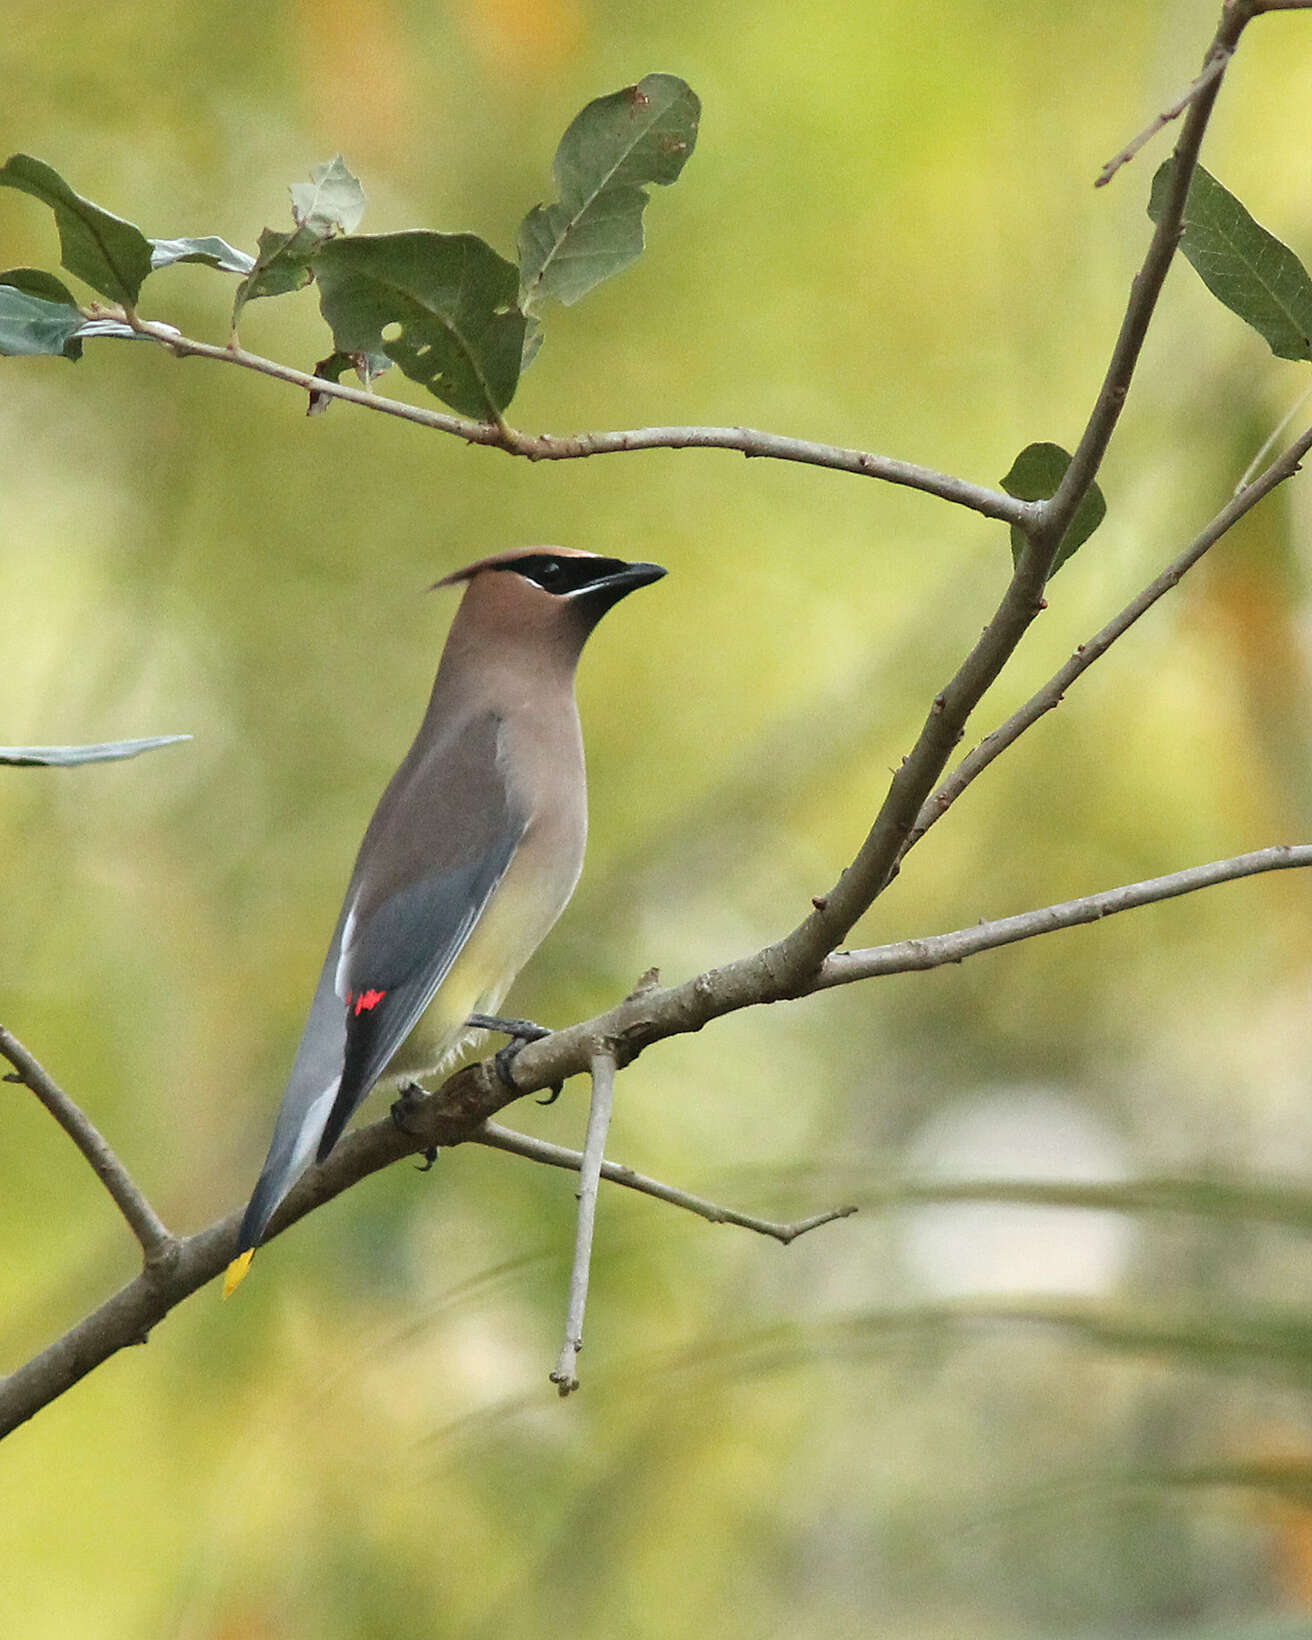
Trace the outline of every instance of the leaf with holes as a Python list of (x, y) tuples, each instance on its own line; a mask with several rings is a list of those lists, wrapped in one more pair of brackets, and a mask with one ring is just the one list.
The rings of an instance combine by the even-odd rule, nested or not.
[[(1214, 296), (1261, 334), (1277, 357), (1294, 360), (1312, 360), (1312, 280), (1294, 252), (1257, 223), (1235, 196), (1199, 165), (1191, 180), (1182, 223), (1181, 250)], [(1154, 176), (1148, 212), (1154, 222), (1160, 220), (1171, 188), (1174, 161), (1168, 159)]]
[(335, 240), (325, 245), (313, 262), (323, 311), (339, 353), (382, 353), (456, 412), (484, 420), (495, 420), (512, 399), (520, 372), (526, 326), (525, 315), (516, 308), (517, 270), (475, 235), (415, 231)]
[[(1004, 491), (1018, 499), (1035, 502), (1050, 499), (1059, 487), (1072, 458), (1062, 447), (1053, 443), (1032, 443), (1020, 452), (1008, 473), (1000, 482)], [(1106, 501), (1095, 483), (1085, 495), (1064, 535), (1056, 553), (1049, 574), (1049, 580), (1092, 534), (1102, 522), (1106, 512)], [(1010, 533), (1013, 562), (1018, 563), (1027, 539), (1023, 530), (1013, 524)]]
[(140, 739), (83, 745), (63, 746), (0, 747), (0, 765), (23, 766), (73, 766), (96, 762), (114, 761), (135, 757), (146, 751), (190, 740), (190, 734), (175, 734)]
[[(49, 300), (8, 281), (14, 277), (36, 271), (21, 269), (0, 277), (0, 356), (62, 356), (76, 361), (82, 355), (82, 344), (78, 334), (85, 322), (85, 315), (71, 302)], [(57, 286), (60, 282), (47, 275), (43, 276)]]
[(654, 73), (633, 86), (590, 102), (569, 126), (557, 150), (553, 168), (560, 198), (556, 204), (535, 207), (525, 218), (519, 234), (521, 305), (528, 312), (550, 297), (569, 305), (636, 259), (644, 247), (643, 218), (649, 184), (667, 185), (676, 180), (695, 146), (701, 103), (682, 78)]
[(62, 265), (105, 297), (129, 307), (135, 304), (142, 283), (151, 271), (150, 243), (136, 226), (106, 211), (75, 193), (63, 178), (46, 163), (21, 153), (11, 156), (0, 170), (0, 185), (12, 187), (42, 201), (53, 210), (60, 238)]
[(255, 259), (245, 252), (235, 248), (216, 235), (196, 238), (152, 239), (152, 269), (157, 270), (179, 262), (200, 263), (225, 272), (247, 275), (254, 271)]

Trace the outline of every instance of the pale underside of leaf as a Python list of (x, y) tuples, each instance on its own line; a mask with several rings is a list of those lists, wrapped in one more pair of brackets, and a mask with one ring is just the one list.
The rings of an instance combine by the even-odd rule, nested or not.
[(135, 757), (145, 752), (192, 739), (187, 733), (112, 742), (70, 746), (0, 747), (0, 765), (21, 766), (73, 766), (95, 762), (115, 761)]
[(180, 262), (201, 263), (222, 271), (246, 275), (253, 271), (256, 259), (216, 236), (206, 236), (196, 238), (154, 239), (150, 241), (152, 249), (152, 268), (156, 270)]
[(7, 284), (0, 284), (0, 356), (61, 356), (76, 360), (81, 356), (82, 349), (78, 334), (84, 324), (84, 316), (76, 307), (67, 303), (48, 300)]

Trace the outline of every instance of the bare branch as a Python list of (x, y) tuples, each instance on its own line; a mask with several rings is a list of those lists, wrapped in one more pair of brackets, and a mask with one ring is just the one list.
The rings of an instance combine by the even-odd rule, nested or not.
[(1270, 871), (1312, 867), (1312, 845), (1279, 845), (1259, 851), (1199, 866), (945, 934), (831, 955), (823, 964), (815, 990), (891, 973), (918, 971), (958, 962), (978, 953), (1075, 926), (1233, 880)]
[(1028, 526), (1036, 516), (1035, 505), (950, 474), (869, 452), (788, 437), (745, 427), (654, 427), (563, 436), (525, 434), (502, 424), (484, 423), (410, 404), (313, 375), (233, 346), (217, 346), (182, 336), (172, 326), (137, 320), (134, 329), (180, 357), (198, 357), (246, 368), (293, 385), (322, 399), (334, 398), (533, 461), (582, 459), (592, 456), (658, 449), (721, 449), (751, 457), (770, 458), (865, 476), (916, 489), (1003, 522)]
[(1237, 492), (1228, 505), (1211, 520), (1178, 557), (1098, 632), (1081, 645), (1060, 669), (1004, 723), (981, 741), (959, 764), (922, 807), (903, 850), (904, 855), (993, 760), (1045, 714), (1058, 706), (1073, 683), (1147, 612), (1159, 598), (1178, 585), (1188, 571), (1251, 509), (1299, 470), (1302, 461), (1312, 448), (1311, 426), (1253, 482)]
[(1132, 160), (1147, 142), (1168, 124), (1180, 116), (1188, 105), (1215, 79), (1223, 73), (1233, 49), (1228, 52), (1217, 52), (1208, 62), (1183, 95), (1173, 104), (1161, 113), (1106, 164), (1095, 181), (1094, 187), (1104, 187), (1122, 166)]
[(73, 1141), (104, 1186), (136, 1238), (149, 1265), (165, 1262), (176, 1252), (176, 1242), (98, 1129), (37, 1061), (8, 1030), (0, 1026), (0, 1052), (15, 1069), (2, 1080), (27, 1086)]
[(583, 1346), (583, 1325), (589, 1281), (599, 1181), (612, 1114), (617, 1063), (613, 1049), (600, 1045), (591, 1053), (590, 1068), (592, 1088), (584, 1151), (581, 1158), (576, 1238), (564, 1339), (555, 1370), (549, 1376), (563, 1399), (579, 1387), (576, 1359)]
[(1104, 380), (1084, 432), (1055, 495), (1041, 506), (1044, 520), (1030, 539), (1030, 551), (1046, 556), (1046, 566), (1098, 472), (1123, 409), (1149, 323), (1178, 245), (1186, 202), (1210, 116), (1223, 81), (1225, 68), (1252, 14), (1253, 0), (1226, 0), (1217, 33), (1205, 57), (1205, 70), (1215, 62), (1220, 65), (1192, 96), (1182, 130), (1174, 149), (1170, 188), (1141, 269), (1132, 284), (1131, 294)]
[[(1104, 379), (1085, 429), (1056, 494), (1048, 501), (1035, 504), (1036, 521), (1026, 526), (1028, 540), (995, 613), (952, 679), (935, 698), (917, 741), (896, 772), (865, 842), (833, 888), (815, 899), (815, 910), (787, 936), (761, 954), (761, 960), (789, 994), (798, 994), (892, 879), (920, 814), (978, 702), (1003, 669), (1043, 605), (1042, 591), (1063, 535), (1094, 480), (1124, 404), (1148, 324), (1177, 246), (1185, 201), (1201, 143), (1223, 76), (1220, 72), (1194, 98), (1177, 146), (1171, 192), (1136, 278)], [(1207, 60), (1220, 52), (1229, 57), (1250, 16), (1246, 0), (1227, 5)]]
[[(728, 1208), (643, 1175), (621, 1164), (603, 1161), (600, 1177), (696, 1214), (710, 1223), (727, 1223), (756, 1232), (786, 1245), (814, 1228), (852, 1215), (858, 1208), (847, 1205), (789, 1223), (770, 1221)], [(470, 1136), (470, 1142), (516, 1154), (549, 1166), (579, 1171), (583, 1160), (583, 1153), (525, 1135), (489, 1121)]]
[[(782, 987), (782, 972), (765, 951), (699, 975), (678, 987), (641, 987), (609, 1012), (526, 1046), (514, 1060), (515, 1092), (505, 1087), (492, 1058), (461, 1069), (434, 1094), (413, 1103), (404, 1133), (388, 1118), (347, 1135), (322, 1167), (313, 1168), (297, 1183), (272, 1222), (274, 1236), (370, 1174), (407, 1156), (475, 1139), (487, 1121), (516, 1098), (546, 1088), (589, 1067), (598, 1040), (613, 1045), (617, 1065), (628, 1064), (649, 1043), (702, 1028), (713, 1019), (745, 1007), (792, 998), (885, 973), (933, 967), (1019, 940), (1257, 872), (1312, 865), (1312, 845), (1269, 849), (958, 932), (864, 952), (838, 953), (793, 990)], [(238, 1211), (173, 1245), (171, 1256), (146, 1271), (0, 1384), (0, 1438), (17, 1427), (119, 1350), (143, 1341), (152, 1327), (185, 1298), (220, 1274), (231, 1258), (241, 1215)], [(715, 1206), (688, 1198), (677, 1203), (712, 1218)], [(725, 1214), (727, 1222), (746, 1223), (746, 1216)]]

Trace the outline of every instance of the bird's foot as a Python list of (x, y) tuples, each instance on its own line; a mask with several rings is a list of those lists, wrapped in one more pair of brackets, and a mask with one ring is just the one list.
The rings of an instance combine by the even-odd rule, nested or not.
[[(415, 1136), (415, 1130), (411, 1122), (416, 1106), (427, 1096), (428, 1091), (411, 1079), (401, 1085), (399, 1096), (390, 1107), (391, 1120), (399, 1131), (409, 1136)], [(439, 1148), (431, 1145), (424, 1153), (424, 1159), (417, 1170), (425, 1172), (431, 1170), (437, 1158)]]
[[(493, 1057), (499, 1079), (511, 1091), (519, 1091), (512, 1074), (513, 1061), (525, 1046), (553, 1034), (550, 1030), (529, 1020), (471, 1013), (467, 1023), (472, 1027), (506, 1034), (510, 1039)], [(563, 1091), (563, 1082), (556, 1082), (546, 1098), (536, 1101), (543, 1105), (553, 1104)]]

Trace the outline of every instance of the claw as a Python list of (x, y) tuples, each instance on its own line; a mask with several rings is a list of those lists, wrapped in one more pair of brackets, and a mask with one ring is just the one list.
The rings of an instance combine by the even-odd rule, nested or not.
[(493, 1031), (519, 1041), (523, 1044), (542, 1039), (552, 1034), (550, 1030), (530, 1020), (474, 1013), (468, 1016), (467, 1024), (474, 1028)]
[[(471, 1013), (467, 1021), (471, 1027), (499, 1032), (511, 1038), (494, 1056), (494, 1062), (499, 1079), (512, 1093), (521, 1091), (513, 1078), (512, 1069), (514, 1059), (528, 1043), (544, 1039), (552, 1034), (550, 1030), (529, 1020)], [(553, 1104), (563, 1091), (563, 1081), (553, 1085), (548, 1097), (535, 1101), (542, 1105)]]
[(409, 1136), (415, 1136), (414, 1130), (409, 1124), (409, 1118), (413, 1113), (415, 1106), (421, 1098), (426, 1096), (427, 1090), (411, 1079), (401, 1085), (399, 1095), (390, 1107), (390, 1116), (395, 1127), (401, 1132)]

